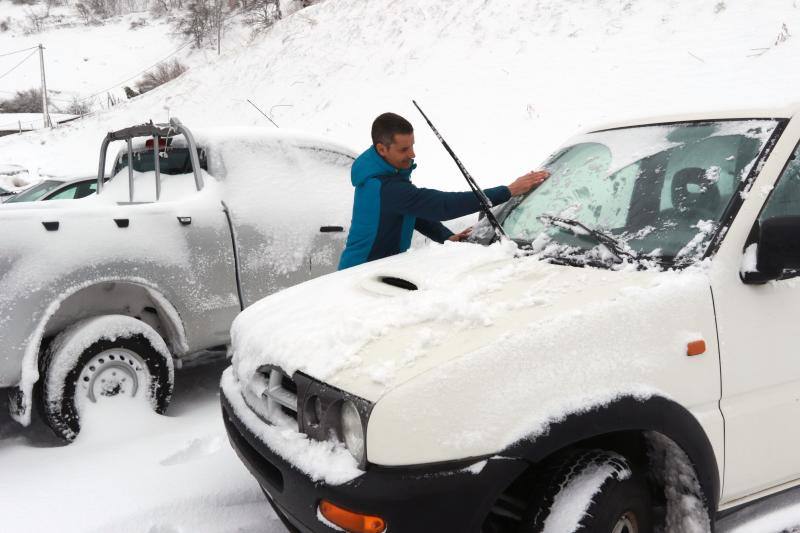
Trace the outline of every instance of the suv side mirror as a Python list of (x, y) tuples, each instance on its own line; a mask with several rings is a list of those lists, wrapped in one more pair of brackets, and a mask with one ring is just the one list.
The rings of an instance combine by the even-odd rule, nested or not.
[(800, 216), (773, 217), (762, 222), (757, 230), (758, 236), (756, 258), (756, 271), (742, 272), (741, 276), (744, 283), (753, 284), (760, 284), (768, 281), (797, 276), (800, 269)]

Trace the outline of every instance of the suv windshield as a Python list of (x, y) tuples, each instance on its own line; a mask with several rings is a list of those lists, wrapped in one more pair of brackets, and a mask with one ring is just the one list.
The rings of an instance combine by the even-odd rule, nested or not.
[(746, 179), (778, 123), (774, 120), (743, 120), (644, 126), (595, 132), (580, 136), (555, 153), (545, 165), (552, 176), (533, 192), (502, 209), (500, 215), (504, 229), (511, 238), (530, 243), (535, 251), (551, 256), (606, 260), (608, 249), (618, 261), (622, 252), (631, 257), (647, 257), (664, 262), (691, 262), (702, 257), (734, 195)]

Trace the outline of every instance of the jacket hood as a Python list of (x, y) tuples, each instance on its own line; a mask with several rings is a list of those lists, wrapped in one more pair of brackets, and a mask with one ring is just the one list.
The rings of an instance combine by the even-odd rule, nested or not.
[(379, 155), (374, 146), (370, 146), (367, 150), (362, 153), (354, 162), (351, 170), (351, 181), (354, 187), (362, 185), (367, 179), (382, 176), (400, 176), (408, 180), (412, 172), (416, 167), (416, 163), (412, 163), (412, 166), (408, 169), (398, 169), (390, 164)]

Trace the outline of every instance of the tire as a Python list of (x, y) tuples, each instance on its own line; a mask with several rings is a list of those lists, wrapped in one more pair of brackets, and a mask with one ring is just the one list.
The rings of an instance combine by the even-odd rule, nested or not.
[(173, 362), (165, 343), (152, 327), (134, 318), (121, 315), (107, 315), (82, 321), (66, 329), (55, 338), (41, 360), (40, 368), (43, 378), (41, 384), (41, 406), (45, 421), (58, 436), (68, 441), (74, 440), (80, 431), (80, 413), (82, 406), (101, 401), (106, 397), (121, 395), (140, 397), (143, 393), (155, 411), (164, 414), (171, 398), (174, 380)]
[[(653, 512), (649, 486), (643, 474), (624, 457), (616, 453), (602, 450), (580, 450), (559, 457), (545, 465), (537, 477), (533, 492), (533, 501), (519, 528), (520, 533), (566, 532), (568, 528), (581, 533), (652, 533)], [(563, 497), (571, 503), (566, 507), (559, 499), (559, 495), (570, 495)], [(592, 495), (590, 487), (596, 487), (596, 483), (600, 483), (599, 490)], [(573, 518), (568, 527), (564, 520), (565, 516)], [(580, 519), (580, 510), (586, 508)]]

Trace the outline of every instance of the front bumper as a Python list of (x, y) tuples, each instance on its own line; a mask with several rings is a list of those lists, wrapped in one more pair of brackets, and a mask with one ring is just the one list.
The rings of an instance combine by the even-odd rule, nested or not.
[(329, 533), (337, 530), (320, 521), (317, 510), (320, 499), (326, 499), (337, 505), (358, 512), (382, 517), (387, 522), (387, 531), (393, 533), (441, 533), (446, 532), (461, 533), (478, 532), (493, 503), (502, 492), (528, 465), (522, 460), (499, 458), (489, 459), (477, 474), (464, 469), (470, 463), (448, 463), (443, 465), (408, 468), (389, 468), (370, 465), (362, 476), (341, 485), (330, 485), (323, 482), (315, 482), (274, 452), (252, 433), (236, 415), (223, 390), (221, 397), (223, 418), (230, 441), (237, 454), (257, 480), (284, 522), (302, 533)]

